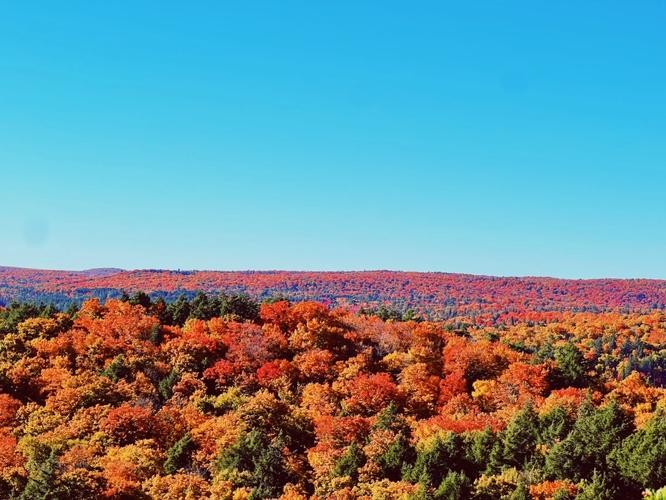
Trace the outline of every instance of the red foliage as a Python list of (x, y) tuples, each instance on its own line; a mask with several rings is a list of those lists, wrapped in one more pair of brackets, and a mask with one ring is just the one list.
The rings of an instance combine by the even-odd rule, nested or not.
[(21, 402), (7, 394), (0, 394), (0, 428), (6, 427), (10, 427), (14, 425), (17, 411), (21, 406)]
[(466, 393), (467, 389), (467, 383), (463, 369), (455, 369), (449, 373), (440, 381), (439, 402), (440, 405), (446, 403), (457, 395)]
[(0, 471), (7, 468), (18, 466), (23, 462), (22, 456), (17, 452), (16, 448), (17, 442), (16, 437), (11, 434), (8, 430), (0, 429)]
[(157, 420), (149, 409), (141, 407), (126, 405), (122, 405), (110, 411), (101, 427), (112, 437), (117, 444), (123, 445), (128, 444), (141, 439), (145, 439), (156, 436), (157, 430)]
[(263, 364), (257, 371), (257, 380), (262, 385), (267, 385), (276, 380), (281, 378), (290, 379), (294, 376), (295, 370), (291, 363), (287, 360), (282, 359), (280, 360), (270, 361)]
[[(0, 267), (0, 298), (8, 302), (29, 282), (31, 292), (75, 294), (81, 289), (96, 290), (103, 289), (175, 292), (179, 290), (203, 290), (208, 292), (242, 289), (255, 296), (284, 294), (294, 300), (320, 300), (340, 305), (357, 304), (374, 305), (400, 303), (417, 310), (449, 314), (453, 308), (459, 317), (472, 318), (478, 323), (554, 320), (562, 311), (574, 311), (586, 307), (608, 310), (648, 311), (656, 304), (662, 309), (666, 307), (666, 281), (605, 279), (593, 280), (563, 280), (551, 278), (502, 278), (456, 274), (378, 271), (366, 272), (227, 272), (201, 271), (189, 272), (144, 270), (132, 271), (110, 270), (87, 272), (50, 271)], [(285, 325), (290, 321), (283, 314), (283, 305), (267, 307), (265, 320)]]
[(215, 364), (204, 371), (203, 375), (205, 379), (215, 382), (221, 386), (223, 386), (229, 383), (236, 372), (236, 369), (233, 363), (225, 359), (223, 359), (216, 362)]
[(389, 374), (385, 373), (378, 373), (374, 374), (362, 374), (356, 377), (350, 384), (350, 396), (344, 400), (345, 407), (350, 411), (361, 414), (368, 415), (378, 412), (387, 406), (392, 402), (399, 402), (402, 398), (399, 390)]
[(319, 444), (323, 446), (328, 446), (339, 449), (344, 447), (354, 442), (361, 442), (368, 432), (371, 424), (367, 418), (359, 417), (350, 417), (322, 416), (314, 419), (315, 430)]
[(285, 301), (278, 301), (271, 303), (265, 303), (260, 306), (260, 317), (263, 322), (275, 324), (285, 331), (289, 329), (292, 323), (291, 314), (291, 310), (289, 302)]

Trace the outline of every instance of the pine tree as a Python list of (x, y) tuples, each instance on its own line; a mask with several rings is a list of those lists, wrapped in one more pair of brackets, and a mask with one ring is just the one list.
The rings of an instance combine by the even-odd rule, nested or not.
[(451, 433), (444, 436), (437, 436), (431, 444), (418, 452), (414, 466), (407, 475), (407, 479), (416, 482), (423, 482), (429, 486), (433, 487), (439, 485), (447, 472), (454, 471), (462, 471), (468, 468), (469, 465), (465, 458), (465, 449), (463, 440), (459, 435)]
[(582, 387), (586, 385), (586, 362), (584, 356), (575, 344), (569, 342), (555, 351), (555, 357), (564, 386)]
[(434, 499), (453, 500), (467, 498), (470, 487), (470, 483), (469, 480), (465, 474), (461, 472), (449, 472), (434, 493)]
[(385, 453), (378, 458), (378, 463), (382, 469), (385, 477), (395, 482), (400, 479), (402, 470), (404, 465), (409, 463), (414, 454), (410, 444), (404, 434), (400, 433)]
[(503, 443), (503, 463), (520, 468), (531, 458), (534, 453), (538, 438), (539, 432), (539, 418), (530, 402), (525, 408), (515, 415), (503, 434), (502, 445)]
[(578, 418), (570, 434), (562, 441), (553, 446), (546, 458), (545, 471), (548, 476), (563, 479), (571, 479), (575, 481), (591, 478), (595, 469), (606, 473), (609, 469), (608, 459), (611, 453), (632, 430), (631, 420), (615, 401), (611, 401), (605, 407), (595, 410), (588, 401), (582, 405)]
[(530, 495), (529, 490), (524, 482), (520, 481), (517, 486), (515, 490), (513, 491), (509, 497), (509, 500), (530, 500), (531, 496)]
[(582, 489), (575, 498), (575, 500), (587, 500), (610, 499), (615, 497), (616, 493), (614, 489), (609, 486), (602, 475), (595, 470), (590, 480), (585, 482)]
[(194, 444), (189, 434), (187, 434), (174, 444), (167, 452), (167, 458), (164, 464), (164, 470), (166, 474), (172, 474), (184, 467), (194, 446)]
[(666, 411), (659, 410), (644, 428), (627, 437), (613, 453), (611, 459), (625, 479), (644, 488), (658, 488), (666, 483)]
[(363, 452), (357, 444), (354, 441), (347, 449), (335, 465), (334, 474), (336, 476), (348, 476), (355, 480), (358, 475), (358, 470), (365, 462), (365, 458)]
[(35, 442), (30, 448), (30, 456), (26, 465), (26, 469), (28, 473), (28, 480), (24, 490), (20, 498), (22, 500), (52, 500), (60, 497), (58, 489), (57, 480), (58, 457), (55, 450), (46, 445)]

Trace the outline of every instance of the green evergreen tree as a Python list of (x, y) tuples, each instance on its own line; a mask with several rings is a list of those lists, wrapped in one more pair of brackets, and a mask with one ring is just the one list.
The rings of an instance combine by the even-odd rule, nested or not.
[(434, 499), (453, 500), (458, 500), (468, 498), (470, 487), (470, 482), (466, 475), (462, 472), (449, 472), (444, 478), (434, 494)]
[(408, 440), (403, 433), (400, 433), (385, 453), (378, 458), (378, 462), (383, 471), (385, 477), (393, 481), (398, 481), (401, 477), (402, 470), (410, 463), (414, 456), (414, 452)]
[(591, 478), (595, 469), (602, 473), (609, 472), (608, 458), (613, 450), (632, 431), (632, 421), (616, 402), (612, 401), (604, 407), (595, 410), (588, 400), (582, 406), (578, 417), (570, 434), (562, 441), (553, 446), (546, 457), (545, 471), (548, 476), (563, 479), (571, 479), (576, 482), (585, 479)]
[(159, 386), (159, 392), (165, 402), (173, 396), (173, 386), (177, 383), (180, 378), (180, 374), (177, 370), (173, 369), (170, 373), (160, 381)]
[(660, 409), (643, 429), (639, 430), (626, 438), (618, 448), (613, 452), (611, 459), (626, 480), (643, 488), (658, 488), (666, 484), (666, 411)]
[(180, 295), (176, 301), (172, 303), (167, 306), (167, 313), (169, 321), (168, 324), (182, 326), (190, 316), (190, 304), (184, 295)]
[(32, 303), (21, 303), (15, 302), (10, 304), (10, 306), (4, 309), (0, 309), (0, 334), (14, 332), (16, 331), (18, 325), (27, 319), (37, 317), (41, 315), (41, 309), (39, 306)]
[(520, 481), (517, 486), (515, 490), (513, 491), (509, 497), (509, 500), (530, 500), (531, 496), (527, 487), (524, 481)]
[(504, 459), (504, 448), (502, 440), (496, 440), (493, 445), (489, 454), (485, 471), (486, 474), (496, 474), (500, 472), (505, 466)]
[(286, 469), (281, 451), (284, 444), (278, 440), (270, 440), (262, 430), (255, 429), (244, 435), (232, 446), (224, 450), (217, 460), (216, 465), (219, 473), (239, 486), (245, 486), (253, 488), (250, 498), (256, 499), (277, 497), (286, 483), (291, 479)]
[(437, 436), (431, 444), (426, 448), (417, 452), (416, 460), (414, 466), (406, 473), (406, 479), (415, 482), (422, 482), (430, 487), (434, 487), (440, 484), (445, 474), (452, 471), (463, 471), (469, 468), (469, 464), (465, 457), (465, 447), (461, 436), (453, 433), (449, 433), (444, 436)]
[(539, 441), (542, 444), (546, 444), (550, 445), (564, 439), (571, 430), (573, 423), (567, 412), (561, 407), (557, 407), (541, 417)]
[(147, 310), (151, 309), (150, 308), (152, 303), (151, 299), (145, 292), (141, 291), (137, 291), (128, 300), (130, 304), (135, 305), (140, 305)]
[(348, 476), (355, 480), (358, 478), (358, 469), (364, 465), (365, 461), (365, 457), (360, 447), (354, 441), (342, 455), (336, 464), (333, 472), (335, 476)]
[(29, 457), (26, 466), (28, 477), (25, 488), (21, 495), (20, 500), (53, 500), (64, 498), (65, 492), (60, 489), (57, 479), (58, 475), (58, 459), (56, 451), (47, 445), (35, 441), (30, 447)]
[(539, 418), (530, 402), (526, 407), (516, 414), (507, 427), (502, 437), (503, 453), (503, 463), (520, 469), (533, 456), (538, 439), (539, 433)]
[(160, 324), (155, 324), (151, 329), (148, 340), (155, 345), (159, 345), (162, 343), (164, 336), (164, 332)]
[(77, 314), (79, 310), (79, 306), (76, 302), (72, 301), (65, 310), (65, 312), (69, 317), (73, 319), (76, 314)]
[(220, 316), (231, 315), (237, 316), (242, 320), (246, 320), (254, 322), (259, 322), (259, 306), (258, 302), (254, 300), (246, 294), (236, 294), (228, 295), (222, 294), (220, 297), (220, 310), (219, 312)]
[(585, 481), (582, 488), (574, 499), (577, 500), (587, 500), (610, 499), (615, 498), (616, 494), (615, 490), (609, 486), (603, 476), (594, 470), (592, 477), (589, 481)]
[(490, 461), (490, 457), (494, 446), (497, 440), (495, 435), (489, 427), (482, 431), (478, 431), (467, 434), (466, 439), (466, 458), (470, 465), (471, 476), (476, 476), (486, 469)]
[(115, 382), (128, 375), (130, 371), (127, 365), (125, 356), (121, 354), (114, 358), (107, 368), (102, 371), (101, 375), (107, 377)]
[(175, 443), (167, 452), (167, 457), (163, 467), (166, 474), (172, 474), (186, 465), (189, 458), (190, 454), (194, 447), (194, 443), (188, 433)]
[(198, 292), (190, 304), (190, 313), (189, 317), (192, 318), (204, 320), (209, 320), (218, 315), (219, 307), (217, 301), (211, 300), (204, 292)]
[(555, 358), (562, 381), (562, 385), (566, 387), (570, 386), (575, 387), (584, 387), (587, 381), (586, 372), (586, 362), (582, 353), (575, 344), (569, 342), (555, 351)]

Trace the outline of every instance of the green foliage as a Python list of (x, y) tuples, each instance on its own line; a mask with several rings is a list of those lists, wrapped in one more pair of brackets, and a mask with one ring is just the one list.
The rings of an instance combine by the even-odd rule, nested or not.
[(407, 309), (402, 315), (401, 321), (410, 321), (421, 322), (424, 320), (422, 315), (415, 310), (413, 309)]
[(158, 389), (160, 394), (164, 400), (170, 399), (173, 394), (173, 386), (177, 383), (180, 378), (180, 374), (177, 370), (173, 369), (169, 374), (160, 381)]
[(504, 432), (502, 438), (503, 453), (502, 457), (504, 465), (513, 466), (519, 468), (532, 458), (538, 440), (539, 432), (539, 419), (532, 405), (529, 403), (526, 407), (516, 414)]
[(127, 365), (125, 355), (120, 354), (110, 363), (106, 369), (101, 372), (101, 376), (106, 376), (114, 382), (116, 382), (120, 379), (128, 375), (130, 371)]
[(159, 325), (154, 325), (151, 329), (148, 340), (153, 344), (157, 346), (161, 344), (164, 336), (164, 333), (161, 325), (157, 324)]
[(383, 304), (378, 307), (374, 308), (361, 308), (360, 313), (367, 315), (376, 316), (384, 321), (392, 320), (393, 321), (402, 321), (402, 314), (398, 310)]
[(259, 321), (259, 304), (249, 296), (244, 294), (234, 294), (230, 295), (222, 294), (219, 298), (220, 305), (219, 312), (220, 316), (232, 315), (244, 320), (255, 322)]
[(657, 490), (647, 490), (644, 496), (644, 500), (666, 500), (666, 487), (662, 487)]
[(395, 481), (400, 480), (403, 469), (409, 465), (413, 460), (415, 454), (413, 449), (408, 440), (403, 433), (400, 433), (385, 453), (378, 458), (378, 462), (383, 472), (384, 477), (390, 480)]
[(530, 500), (531, 497), (527, 486), (524, 481), (520, 481), (517, 486), (515, 490), (513, 491), (509, 497), (509, 500)]
[(46, 307), (42, 304), (38, 305), (31, 303), (17, 303), (15, 302), (5, 309), (0, 309), (0, 334), (14, 332), (19, 324), (27, 319), (41, 316)]
[(614, 498), (616, 494), (615, 489), (608, 485), (604, 477), (595, 470), (590, 480), (583, 483), (583, 487), (575, 498), (577, 500), (593, 500)]
[(130, 304), (135, 305), (141, 305), (147, 310), (149, 309), (152, 303), (151, 299), (144, 291), (138, 291), (132, 295), (128, 300)]
[(28, 476), (25, 488), (20, 496), (20, 500), (54, 500), (65, 496), (57, 479), (58, 475), (58, 457), (55, 449), (41, 443), (34, 441), (29, 448), (29, 456), (26, 465), (26, 469)]
[(470, 481), (464, 473), (460, 472), (449, 472), (435, 491), (434, 496), (435, 499), (452, 500), (467, 498), (470, 488)]
[(591, 478), (595, 470), (605, 473), (611, 469), (608, 459), (612, 451), (632, 431), (632, 424), (630, 418), (614, 401), (599, 409), (594, 409), (589, 401), (582, 406), (577, 419), (572, 430), (564, 440), (554, 445), (546, 457), (545, 471), (548, 476), (563, 479), (569, 478), (578, 481)]
[(408, 480), (415, 482), (421, 482), (432, 487), (439, 485), (443, 479), (445, 474), (452, 471), (463, 471), (468, 467), (468, 463), (465, 458), (465, 449), (463, 440), (460, 435), (452, 433), (448, 433), (444, 435), (438, 435), (434, 437), (432, 442), (428, 443), (423, 449), (417, 451), (416, 460), (414, 466), (406, 474)]
[(168, 324), (177, 325), (182, 326), (190, 316), (190, 303), (184, 295), (180, 295), (177, 300), (171, 303), (167, 307), (166, 313), (168, 320)]
[(358, 469), (364, 465), (366, 459), (360, 447), (354, 441), (347, 449), (339, 459), (336, 464), (333, 472), (335, 476), (348, 476), (355, 480), (357, 479), (358, 473)]
[(190, 304), (190, 313), (189, 317), (192, 318), (204, 320), (208, 320), (219, 315), (220, 307), (219, 301), (216, 299), (210, 299), (204, 292), (198, 292)]
[(481, 472), (486, 468), (494, 446), (497, 441), (496, 436), (489, 427), (481, 431), (477, 431), (469, 434), (466, 438), (468, 442), (466, 448), (466, 457), (474, 469), (477, 474)]
[(661, 410), (657, 412), (646, 426), (626, 438), (618, 448), (614, 450), (611, 459), (625, 479), (638, 484), (645, 488), (657, 488), (666, 483), (666, 411)]
[(229, 316), (241, 321), (259, 322), (259, 305), (257, 301), (245, 294), (222, 294), (212, 297), (203, 292), (199, 291), (190, 302), (185, 295), (181, 295), (174, 301), (167, 305), (165, 311), (161, 314), (163, 323), (182, 326), (189, 319), (211, 320), (211, 318)]
[(71, 318), (73, 318), (77, 314), (79, 310), (79, 306), (76, 302), (72, 301), (68, 305), (64, 312)]
[(563, 386), (583, 387), (587, 384), (586, 369), (586, 362), (582, 353), (574, 343), (569, 342), (555, 351), (555, 357), (560, 375), (562, 379)]
[(189, 434), (186, 434), (167, 451), (167, 457), (164, 466), (164, 472), (167, 474), (172, 474), (187, 465), (190, 455), (194, 447), (194, 443)]
[(262, 430), (255, 429), (240, 438), (236, 443), (222, 452), (217, 461), (217, 468), (220, 474), (240, 486), (247, 486), (253, 488), (252, 498), (269, 498), (278, 496), (284, 486), (290, 478), (285, 466), (281, 452), (282, 443), (275, 439), (271, 441)]
[(541, 417), (540, 428), (540, 436), (539, 443), (544, 444), (551, 445), (562, 440), (568, 435), (571, 430), (573, 423), (567, 412), (561, 407), (557, 407)]
[(397, 404), (392, 400), (385, 408), (378, 413), (374, 424), (373, 428), (377, 429), (392, 430), (396, 432), (407, 432), (409, 427), (404, 418), (400, 413)]
[(553, 500), (574, 500), (574, 498), (572, 494), (566, 489), (565, 488), (561, 488), (553, 494), (552, 499)]

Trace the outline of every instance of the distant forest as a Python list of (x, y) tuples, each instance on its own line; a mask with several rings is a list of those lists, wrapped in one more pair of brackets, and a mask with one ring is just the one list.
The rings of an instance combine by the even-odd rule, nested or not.
[(345, 307), (357, 312), (361, 308), (375, 309), (385, 307), (404, 313), (412, 311), (427, 319), (438, 320), (461, 319), (480, 324), (503, 324), (549, 318), (545, 313), (584, 312), (647, 312), (666, 309), (666, 280), (565, 280), (550, 278), (506, 278), (457, 274), (379, 271), (357, 272), (250, 272), (178, 271), (151, 270), (125, 271), (114, 269), (101, 269), (79, 272), (38, 270), (0, 267), (0, 305), (7, 305), (14, 301), (52, 304), (64, 309), (73, 302), (79, 305), (86, 299), (97, 298), (103, 301), (142, 291), (154, 299), (161, 298), (170, 303), (182, 297), (191, 301), (199, 290), (213, 295), (223, 292), (230, 294), (245, 294), (259, 301), (278, 296), (293, 301), (318, 301), (330, 307)]

